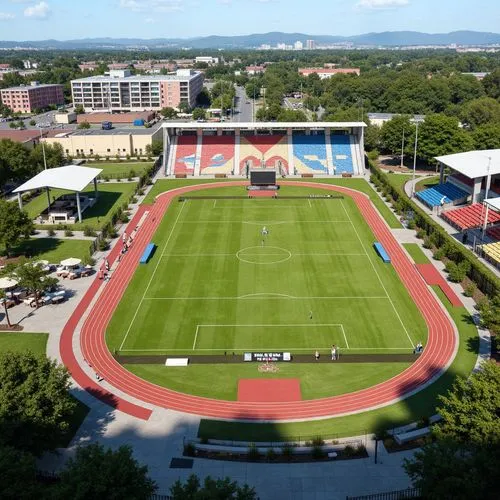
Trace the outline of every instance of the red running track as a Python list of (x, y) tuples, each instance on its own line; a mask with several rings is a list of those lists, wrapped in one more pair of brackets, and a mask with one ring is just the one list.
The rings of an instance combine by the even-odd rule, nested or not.
[[(247, 182), (235, 181), (183, 187), (166, 192), (158, 197), (137, 235), (133, 245), (112, 276), (103, 293), (90, 312), (81, 330), (80, 339), (82, 351), (85, 358), (111, 385), (124, 393), (148, 404), (194, 414), (215, 418), (255, 420), (298, 420), (317, 417), (337, 416), (356, 413), (391, 404), (421, 389), (433, 379), (442, 374), (452, 361), (456, 352), (457, 340), (452, 323), (396, 240), (383, 220), (366, 195), (347, 188), (325, 184), (303, 182), (302, 186), (337, 191), (353, 198), (364, 218), (391, 257), (392, 264), (424, 318), (428, 328), (428, 340), (423, 353), (409, 368), (389, 380), (357, 392), (315, 400), (286, 402), (243, 402), (218, 400), (184, 394), (152, 384), (130, 373), (114, 360), (106, 345), (104, 332), (137, 266), (141, 254), (153, 235), (172, 200), (179, 195), (198, 190), (222, 187), (246, 186)], [(71, 337), (79, 319), (76, 311), (66, 326), (61, 339), (61, 357), (76, 381), (83, 386), (88, 383), (71, 350)], [(125, 405), (120, 397), (113, 395), (119, 409), (141, 418), (149, 418), (137, 409)], [(297, 183), (284, 181), (281, 185), (292, 185), (297, 187)]]

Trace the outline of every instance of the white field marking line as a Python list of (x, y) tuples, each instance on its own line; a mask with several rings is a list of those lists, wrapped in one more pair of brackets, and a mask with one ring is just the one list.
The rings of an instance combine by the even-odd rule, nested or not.
[[(124, 344), (131, 330), (133, 323), (134, 323), (138, 313), (152, 282), (154, 278), (160, 263), (162, 262), (162, 259), (160, 258), (157, 263), (139, 304), (130, 323), (126, 333), (120, 346), (119, 350), (122, 350)], [(163, 256), (169, 242), (174, 231), (180, 216), (185, 206), (185, 202), (183, 202), (173, 226), (171, 230), (167, 240), (163, 248), (161, 256)]]
[[(327, 256), (354, 256), (367, 257), (366, 253), (336, 253), (331, 252), (327, 253), (291, 253), (291, 256), (304, 256), (308, 257)], [(183, 257), (187, 258), (194, 257), (225, 257), (236, 256), (236, 253), (217, 253), (213, 254), (163, 254), (160, 258), (167, 257)], [(283, 255), (283, 253), (245, 253), (244, 256), (272, 256)], [(269, 248), (268, 246), (263, 248)]]
[(215, 199), (213, 205), (213, 207), (211, 208), (216, 208), (217, 199)]
[[(304, 324), (198, 324), (196, 328), (195, 338), (193, 344), (192, 351), (196, 350), (195, 348), (199, 330), (204, 327), (237, 327), (237, 328), (241, 327), (258, 328), (256, 327), (275, 328), (290, 328), (296, 327), (301, 328), (308, 327), (306, 328), (319, 327), (333, 327), (340, 328), (343, 332), (347, 347), (348, 348), (347, 342), (342, 324), (315, 324), (308, 323)], [(305, 348), (289, 348), (296, 350), (301, 349), (305, 350), (309, 348), (303, 347)], [(279, 348), (266, 348), (266, 350), (274, 350)], [(313, 347), (308, 349), (314, 349)]]
[(349, 345), (346, 337), (345, 330), (343, 324), (340, 324), (341, 329), (343, 334), (347, 349), (349, 349)]
[(194, 352), (195, 348), (195, 347), (198, 335), (199, 330), (199, 326), (201, 325), (197, 325), (196, 330), (195, 336), (192, 349)]
[(311, 208), (312, 208), (311, 200), (309, 198), (308, 200), (310, 209)]
[(231, 220), (198, 220), (194, 221), (184, 220), (181, 224), (221, 224), (226, 223), (237, 224), (262, 225), (273, 225), (286, 224), (309, 223), (307, 224), (316, 223), (322, 223), (320, 224), (329, 223), (350, 223), (350, 220), (304, 220), (296, 221), (298, 220), (283, 221), (265, 220), (253, 221)]
[[(286, 352), (293, 351), (308, 351), (317, 349), (320, 350), (326, 350), (325, 346), (319, 347), (302, 347), (298, 348), (290, 347), (275, 347), (262, 349), (258, 349), (254, 347), (250, 348), (235, 348), (231, 347), (213, 348), (184, 349), (180, 348), (173, 349), (169, 348), (157, 349), (121, 349), (121, 352), (165, 352), (163, 353), (172, 352), (185, 352), (195, 350), (199, 352), (204, 351), (208, 352), (219, 351), (244, 351), (249, 352), (258, 350), (261, 351), (282, 351)], [(366, 347), (350, 348), (340, 346), (340, 348), (344, 350), (379, 350), (386, 351), (391, 350), (404, 351), (408, 351), (409, 347), (394, 347), (380, 348)]]
[(409, 334), (391, 298), (388, 293), (386, 288), (383, 283), (379, 274), (362, 241), (356, 228), (351, 219), (349, 214), (344, 205), (344, 201), (341, 199), (341, 205), (343, 209), (351, 223), (353, 229), (361, 245), (364, 250), (373, 269), (377, 277), (379, 282), (383, 289), (386, 295), (389, 300), (392, 307), (407, 336), (410, 342), (410, 344), (413, 348), (415, 347)]
[(247, 298), (250, 299), (267, 299), (282, 299), (305, 300), (312, 299), (335, 300), (339, 299), (358, 300), (360, 299), (365, 300), (389, 300), (388, 296), (324, 296), (320, 297), (316, 296), (310, 297), (297, 297), (280, 294), (258, 293), (260, 294), (251, 294), (234, 297), (191, 297), (145, 297), (144, 300), (223, 300), (239, 300)]

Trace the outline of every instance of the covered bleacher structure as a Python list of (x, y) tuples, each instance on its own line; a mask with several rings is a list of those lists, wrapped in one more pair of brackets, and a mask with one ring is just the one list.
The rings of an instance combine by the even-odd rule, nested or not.
[(220, 177), (246, 177), (252, 168), (264, 168), (275, 169), (279, 176), (331, 176), (340, 175), (349, 176), (364, 175), (364, 129), (367, 125), (362, 122), (318, 122), (296, 123), (264, 122), (222, 122), (214, 123), (186, 122), (186, 123), (164, 123), (164, 143), (163, 168), (166, 176), (171, 177), (205, 176)]
[[(500, 196), (484, 200), (485, 212), (483, 227), (483, 232), (485, 232), (487, 237), (493, 241), (482, 245), (481, 244), (480, 251), (485, 259), (498, 268), (500, 268)], [(492, 214), (495, 221), (494, 224), (489, 225), (490, 218), (490, 214)]]

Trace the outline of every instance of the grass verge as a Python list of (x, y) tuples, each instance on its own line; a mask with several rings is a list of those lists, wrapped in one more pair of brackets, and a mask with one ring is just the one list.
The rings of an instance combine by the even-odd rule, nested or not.
[(87, 240), (73, 240), (53, 238), (34, 238), (23, 241), (10, 252), (15, 256), (24, 255), (29, 258), (33, 257), (42, 260), (47, 260), (51, 263), (58, 263), (66, 258), (73, 257), (83, 259), (89, 255), (91, 241)]
[(403, 243), (402, 245), (407, 251), (409, 253), (415, 264), (425, 264), (430, 263), (430, 261), (422, 250), (417, 243)]

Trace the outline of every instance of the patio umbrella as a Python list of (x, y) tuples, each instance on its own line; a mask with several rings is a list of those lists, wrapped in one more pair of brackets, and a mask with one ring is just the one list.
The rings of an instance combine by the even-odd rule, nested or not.
[(69, 258), (61, 261), (61, 265), (71, 267), (79, 265), (82, 262), (81, 259), (75, 258)]
[(0, 277), (0, 289), (7, 289), (16, 286), (18, 283), (18, 281), (14, 279), (6, 277), (2, 277), (1, 279)]

